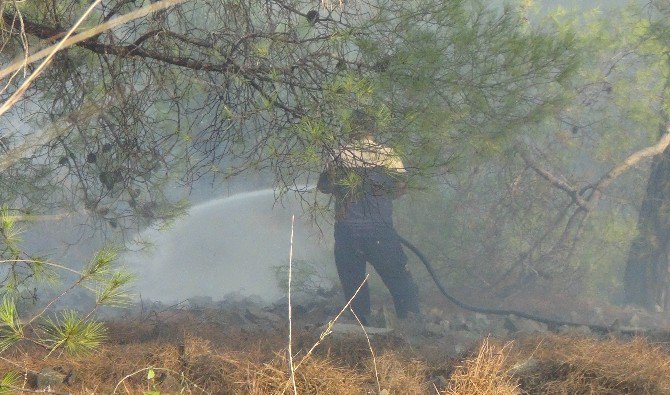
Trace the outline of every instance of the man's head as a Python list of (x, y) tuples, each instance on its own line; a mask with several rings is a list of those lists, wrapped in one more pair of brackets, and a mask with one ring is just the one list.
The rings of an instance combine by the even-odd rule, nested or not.
[(376, 120), (374, 116), (361, 109), (354, 109), (350, 117), (351, 132), (351, 136), (355, 139), (361, 139), (372, 136), (376, 132), (377, 126)]

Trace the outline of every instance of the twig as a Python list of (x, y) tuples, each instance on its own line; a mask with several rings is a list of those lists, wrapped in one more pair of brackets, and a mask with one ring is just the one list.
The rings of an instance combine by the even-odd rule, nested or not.
[(378, 393), (381, 393), (381, 389), (378, 372), (376, 358), (369, 336), (364, 326), (359, 318), (351, 307), (350, 310), (362, 329), (367, 341), (372, 358), (373, 362), (373, 367), (374, 369), (376, 382), (378, 390)]
[(18, 263), (33, 264), (41, 264), (53, 267), (76, 274), (81, 276), (82, 273), (73, 269), (57, 264), (47, 261), (42, 260), (22, 259), (8, 259), (4, 260), (0, 260), (0, 264), (14, 264)]
[[(102, 0), (95, 0), (71, 28), (57, 45), (53, 46), (50, 52), (39, 66), (5, 102), (0, 108), (0, 116), (10, 109), (19, 99), (32, 83), (44, 70), (51, 61), (57, 52), (64, 48), (66, 42), (75, 31), (84, 21), (95, 8), (100, 4)], [(28, 63), (28, 58), (24, 58), (20, 63), (25, 67)]]
[[(24, 48), (24, 52), (25, 66), (27, 66), (27, 60), (29, 53), (29, 47), (27, 37), (25, 31), (25, 26), (22, 14), (19, 7), (15, 5), (16, 15), (15, 19), (18, 19), (20, 27), (20, 32), (19, 34)], [(4, 94), (4, 93), (11, 85), (14, 78), (20, 73), (21, 69), (19, 68), (13, 72), (5, 85), (0, 91), (0, 95)], [(8, 38), (6, 42), (0, 48), (1, 53), (5, 46), (10, 39)], [(15, 20), (13, 20), (11, 29), (10, 34), (13, 29)], [(26, 74), (27, 68), (28, 67), (24, 67), (24, 78)], [(0, 17), (2, 17), (2, 11), (0, 8)], [(0, 5), (2, 2), (0, 0)]]
[[(75, 35), (62, 43), (67, 47), (71, 46), (95, 36), (107, 30), (140, 18), (154, 12), (185, 2), (186, 0), (163, 0), (115, 18), (83, 32)], [(33, 63), (49, 55), (56, 45), (44, 49), (28, 57), (27, 61), (18, 61), (13, 63), (0, 71), (0, 78), (3, 78), (27, 64)]]
[(524, 148), (520, 147), (518, 151), (525, 163), (540, 176), (559, 189), (560, 189), (567, 193), (576, 204), (580, 207), (586, 209), (589, 205), (580, 194), (577, 188), (545, 169), (531, 157), (529, 153)]
[[(83, 276), (71, 284), (68, 288), (63, 291), (57, 296), (51, 299), (38, 314), (34, 315), (24, 326), (29, 326), (35, 321), (46, 313), (52, 305), (64, 297), (68, 293), (81, 284), (81, 283), (88, 278), (85, 276)], [(52, 351), (56, 349), (58, 347), (53, 347)]]
[(163, 371), (168, 373), (180, 375), (186, 382), (204, 393), (209, 394), (210, 393), (187, 378), (181, 373), (167, 368), (163, 368), (145, 367), (147, 368), (142, 368), (135, 371), (127, 375), (120, 380), (114, 388), (112, 394), (115, 394), (122, 382), (125, 386), (125, 381), (129, 378), (145, 371), (151, 370), (158, 371)]
[(288, 352), (289, 356), (289, 360), (291, 379), (294, 394), (297, 395), (297, 389), (295, 379), (295, 369), (293, 364), (292, 341), (292, 315), (291, 292), (292, 270), (293, 245), (294, 235), (294, 221), (295, 215), (292, 215), (291, 226), (290, 246), (289, 253), (288, 287), (288, 302), (289, 336)]
[(366, 276), (362, 282), (359, 286), (354, 294), (336, 316), (333, 320), (329, 321), (328, 325), (321, 334), (317, 341), (310, 349), (301, 360), (295, 367), (296, 371), (311, 355), (312, 353), (321, 343), (332, 331), (333, 326), (343, 313), (347, 310), (354, 299), (367, 281), (370, 274), (366, 274)]
[(15, 221), (25, 222), (44, 221), (59, 221), (75, 214), (74, 212), (69, 212), (65, 213), (46, 215), (34, 215), (30, 214), (22, 215), (7, 215), (6, 218)]
[(102, 0), (96, 0), (59, 43), (38, 52), (25, 59), (15, 62), (0, 71), (0, 79), (31, 63), (35, 62), (43, 58), (47, 58), (42, 63), (35, 71), (22, 85), (0, 108), (0, 116), (12, 106), (29, 86), (35, 78), (37, 78), (56, 53), (60, 50), (86, 40), (105, 31), (139, 18), (156, 11), (184, 2), (185, 0), (164, 0), (150, 5), (121, 16), (78, 34), (70, 37), (85, 18), (95, 7)]

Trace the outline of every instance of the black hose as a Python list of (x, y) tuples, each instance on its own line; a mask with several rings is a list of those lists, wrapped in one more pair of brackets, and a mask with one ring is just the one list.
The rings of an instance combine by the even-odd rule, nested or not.
[(617, 328), (600, 325), (571, 322), (547, 318), (524, 312), (512, 310), (487, 308), (471, 305), (461, 301), (449, 293), (437, 275), (431, 263), (421, 251), (413, 244), (401, 236), (398, 236), (401, 243), (411, 250), (419, 259), (424, 265), (443, 296), (451, 302), (463, 309), (483, 314), (507, 316), (512, 315), (523, 318), (542, 323), (547, 324), (550, 329), (555, 331), (562, 326), (579, 327), (583, 326), (588, 327), (591, 331), (605, 334), (616, 331), (626, 334), (638, 334), (642, 332), (638, 330), (618, 330)]

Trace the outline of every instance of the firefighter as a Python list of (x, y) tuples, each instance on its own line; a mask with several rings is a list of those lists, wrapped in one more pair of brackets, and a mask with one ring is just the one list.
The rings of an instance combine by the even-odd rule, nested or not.
[[(378, 143), (373, 138), (376, 128), (376, 123), (373, 117), (357, 109), (352, 116), (352, 142), (341, 147), (330, 159), (320, 176), (317, 187), (320, 192), (335, 195), (334, 253), (337, 271), (347, 301), (352, 297), (365, 278), (367, 261), (373, 266), (391, 293), (398, 318), (404, 320), (410, 316), (419, 314), (418, 289), (407, 267), (407, 259), (393, 224), (392, 212), (393, 206), (392, 200), (402, 195), (406, 189), (406, 170), (401, 160), (391, 148)], [(366, 282), (350, 305), (364, 325), (368, 325), (370, 313), (370, 293)]]

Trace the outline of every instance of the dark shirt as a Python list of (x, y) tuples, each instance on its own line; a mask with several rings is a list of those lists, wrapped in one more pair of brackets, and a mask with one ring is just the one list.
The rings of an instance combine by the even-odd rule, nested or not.
[(392, 171), (382, 165), (373, 167), (361, 167), (337, 170), (324, 171), (319, 178), (318, 189), (325, 193), (332, 193), (335, 197), (335, 209), (336, 227), (343, 227), (355, 232), (369, 233), (384, 229), (393, 228), (393, 221), (392, 217), (393, 205), (392, 201), (398, 193), (398, 189), (402, 187), (401, 173)]
[(403, 163), (391, 148), (377, 143), (372, 139), (367, 137), (340, 148), (319, 178), (318, 189), (325, 193), (329, 193), (335, 195), (336, 223), (336, 228), (344, 228), (358, 233), (367, 234), (376, 230), (393, 229), (392, 211), (393, 207), (392, 200), (404, 191), (404, 177), (406, 173)]

